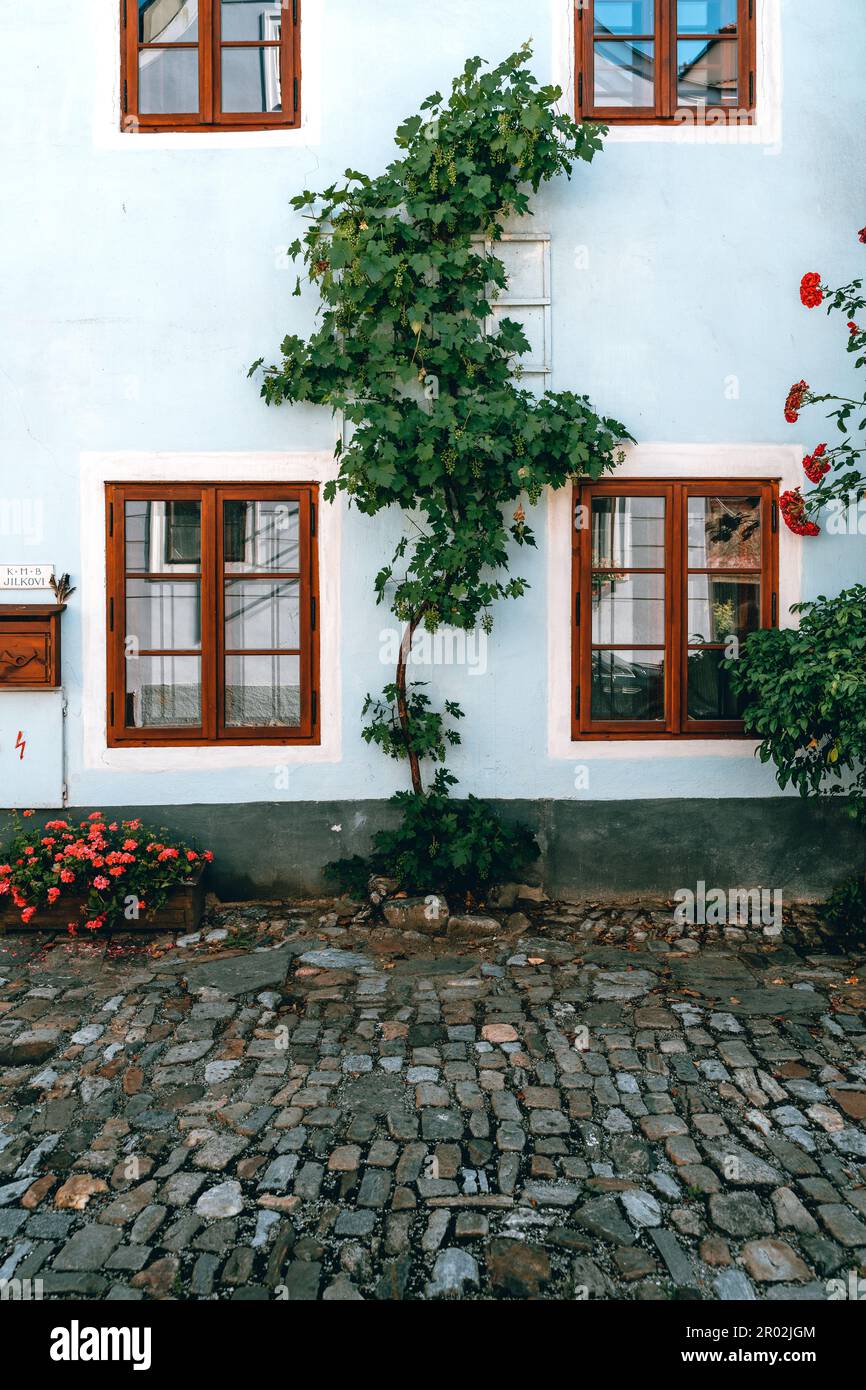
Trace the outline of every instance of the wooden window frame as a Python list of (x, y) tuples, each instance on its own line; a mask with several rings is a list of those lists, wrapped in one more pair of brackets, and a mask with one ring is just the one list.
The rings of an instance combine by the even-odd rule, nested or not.
[[(738, 574), (755, 573), (761, 578), (760, 628), (777, 628), (779, 608), (778, 480), (747, 478), (735, 479), (678, 478), (620, 479), (575, 484), (573, 493), (572, 622), (572, 690), (571, 731), (572, 741), (744, 738), (745, 732), (742, 720), (692, 720), (687, 714), (687, 630), (689, 573)], [(591, 592), (592, 548), (591, 527), (582, 530), (576, 523), (582, 515), (591, 516), (591, 498), (602, 495), (666, 497), (665, 565), (656, 572), (665, 574), (665, 643), (638, 645), (641, 651), (657, 647), (664, 652), (665, 720), (661, 721), (598, 720), (591, 717), (592, 596)], [(688, 496), (761, 496), (762, 552), (760, 569), (751, 566), (689, 570), (686, 523)], [(723, 642), (700, 645), (724, 647)], [(636, 644), (621, 644), (636, 651)]]
[[(221, 0), (199, 0), (199, 39), (190, 43), (138, 44), (138, 0), (120, 0), (121, 20), (121, 129), (128, 133), (193, 132), (279, 130), (298, 128), (301, 123), (301, 0), (280, 0), (283, 14), (280, 41), (237, 41), (221, 44)], [(147, 47), (189, 49), (198, 47), (199, 71), (199, 111), (195, 113), (139, 114), (138, 107), (138, 52)], [(280, 47), (280, 78), (284, 109), (280, 112), (221, 113), (221, 54), (224, 46), (235, 48)]]
[[(319, 486), (314, 483), (111, 483), (105, 483), (106, 525), (107, 743), (109, 747), (166, 747), (314, 746), (321, 742), (318, 544)], [(126, 501), (172, 501), (201, 501), (201, 642), (200, 651), (176, 653), (199, 656), (201, 661), (201, 726), (137, 728), (125, 724), (125, 608), (126, 604), (125, 505)], [(300, 648), (294, 651), (280, 650), (279, 655), (300, 655), (301, 714), (299, 726), (227, 726), (224, 721), (225, 680), (225, 578), (246, 578), (255, 573), (260, 578), (299, 579)], [(223, 557), (223, 501), (295, 501), (299, 502), (299, 571), (226, 572)], [(170, 573), (160, 572), (162, 578), (174, 578)]]
[[(577, 118), (610, 125), (749, 126), (756, 121), (756, 0), (738, 0), (737, 38), (723, 41), (738, 43), (738, 99), (735, 106), (677, 105), (677, 0), (655, 0), (655, 21), (653, 34), (625, 36), (633, 40), (653, 41), (655, 45), (655, 66), (654, 103), (652, 108), (603, 107), (594, 105), (594, 0), (575, 0), (575, 94)], [(680, 35), (697, 41), (717, 35)]]

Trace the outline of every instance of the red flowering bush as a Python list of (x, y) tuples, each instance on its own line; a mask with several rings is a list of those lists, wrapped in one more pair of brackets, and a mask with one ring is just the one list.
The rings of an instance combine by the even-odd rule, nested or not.
[[(789, 528), (798, 535), (813, 536), (821, 532), (815, 520), (822, 509), (832, 502), (846, 506), (866, 493), (866, 478), (861, 470), (864, 455), (863, 432), (866, 427), (866, 395), (861, 399), (830, 394), (814, 394), (804, 380), (791, 387), (785, 403), (785, 419), (792, 424), (797, 423), (801, 410), (808, 405), (832, 401), (835, 407), (826, 418), (834, 419), (844, 439), (832, 449), (823, 443), (803, 459), (803, 470), (815, 489), (804, 496), (798, 488), (785, 494), (780, 503), (784, 519)], [(801, 303), (810, 310), (827, 302), (827, 313), (840, 312), (845, 315), (848, 335), (847, 351), (855, 356), (855, 368), (866, 367), (866, 332), (862, 331), (854, 315), (866, 307), (866, 301), (861, 294), (863, 280), (857, 279), (837, 290), (824, 285), (818, 272), (809, 272), (802, 277), (800, 288)], [(866, 227), (857, 234), (861, 243), (866, 244)]]
[[(94, 812), (76, 826), (64, 819), (49, 820), (44, 827), (25, 828), (15, 816), (16, 830), (4, 863), (0, 863), (0, 909), (8, 899), (20, 912), (22, 922), (28, 923), (42, 907), (62, 906), (66, 897), (76, 918), (67, 923), (70, 934), (75, 935), (80, 928), (93, 932), (120, 921), (137, 919), (144, 911), (154, 912), (163, 906), (173, 888), (189, 879), (200, 867), (214, 858), (211, 851), (200, 852), (182, 844), (169, 844), (138, 820), (107, 822), (101, 812)], [(34, 815), (32, 811), (23, 812), (25, 819)]]

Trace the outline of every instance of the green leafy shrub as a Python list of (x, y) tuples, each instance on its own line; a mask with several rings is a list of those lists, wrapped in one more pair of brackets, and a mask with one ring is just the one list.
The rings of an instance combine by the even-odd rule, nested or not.
[(436, 891), (454, 895), (481, 897), (492, 883), (519, 878), (538, 856), (538, 844), (528, 827), (505, 825), (490, 804), (471, 796), (465, 802), (450, 799), (440, 781), (433, 790), (420, 797), (411, 792), (399, 792), (395, 799), (402, 811), (402, 821), (396, 829), (380, 831), (374, 836), (374, 852), (366, 859), (356, 856), (329, 866), (331, 877), (354, 896), (362, 893), (371, 874), (386, 874), (397, 879), (401, 888), (409, 893)]
[(765, 629), (748, 636), (738, 657), (726, 661), (734, 690), (746, 701), (743, 713), (746, 732), (762, 739), (758, 753), (762, 762), (774, 762), (780, 787), (793, 786), (803, 795), (845, 796), (847, 811), (857, 819), (866, 821), (866, 587), (861, 583), (831, 599), (822, 596), (811, 602), (795, 605), (791, 611), (801, 615), (799, 629)]
[(836, 889), (822, 909), (822, 915), (829, 926), (844, 940), (854, 941), (866, 947), (866, 879), (855, 876)]

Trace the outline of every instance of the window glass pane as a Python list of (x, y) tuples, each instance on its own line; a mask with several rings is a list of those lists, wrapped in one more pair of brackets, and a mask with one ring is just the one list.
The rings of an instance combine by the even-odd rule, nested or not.
[(641, 575), (602, 571), (592, 575), (592, 642), (603, 644), (664, 644), (665, 635), (664, 574)]
[(300, 722), (300, 659), (296, 657), (269, 656), (227, 656), (225, 660), (225, 721), (227, 726), (261, 727), (266, 726), (297, 726)]
[(139, 51), (139, 113), (143, 115), (152, 114), (196, 114), (199, 110), (198, 67), (198, 49), (166, 49), (144, 49)]
[(141, 580), (127, 580), (125, 639), (134, 638), (139, 650), (153, 650), (198, 649), (201, 644), (201, 609), (200, 586), (197, 581), (182, 582)]
[(280, 63), (280, 47), (254, 48), (222, 48), (222, 113), (258, 113), (279, 112), (281, 108)]
[(153, 573), (201, 570), (201, 507), (198, 501), (163, 501), (133, 500), (125, 502), (125, 563), (127, 571)]
[(299, 605), (301, 588), (296, 580), (277, 584), (266, 581), (242, 581), (227, 581), (225, 588), (225, 649), (299, 649), (300, 643)]
[(761, 497), (709, 497), (689, 496), (688, 501), (688, 563), (690, 568), (760, 568), (762, 559), (761, 516)]
[(201, 725), (201, 686), (200, 657), (151, 656), (128, 659), (125, 664), (126, 674), (126, 726), (135, 728), (197, 726)]
[(687, 664), (687, 700), (688, 718), (696, 720), (736, 720), (741, 718), (743, 702), (732, 692), (729, 673), (721, 666), (726, 657), (724, 651), (716, 649), (689, 653)]
[(280, 39), (281, 0), (221, 0), (221, 36), (224, 41), (253, 41), (258, 40), (271, 41)]
[(614, 651), (594, 650), (591, 655), (591, 717), (595, 720), (664, 720), (664, 653), (660, 651)]
[(225, 569), (232, 574), (247, 571), (298, 571), (300, 562), (299, 537), (299, 502), (289, 500), (267, 500), (253, 501), (232, 500), (224, 502), (224, 555)]
[(687, 640), (689, 644), (725, 642), (730, 635), (742, 636), (760, 627), (760, 582), (752, 577), (726, 576), (722, 578), (706, 575), (690, 575), (688, 581), (688, 625)]
[(198, 25), (198, 0), (139, 0), (139, 39), (140, 43), (196, 42), (199, 36)]
[(640, 42), (595, 42), (594, 104), (599, 107), (654, 108), (654, 43), (650, 41)]
[(719, 39), (707, 42), (690, 40), (679, 41), (677, 45), (678, 87), (678, 99), (681, 104), (696, 104), (713, 106), (736, 103), (738, 96), (738, 45), (736, 41)]
[(736, 31), (738, 0), (678, 0), (677, 26), (679, 34), (697, 33), (706, 35), (710, 34)]
[(655, 29), (654, 18), (655, 0), (596, 0), (595, 9), (595, 29), (597, 33), (628, 34), (653, 34)]
[(604, 495), (592, 498), (592, 566), (599, 569), (664, 568), (665, 522), (665, 497)]

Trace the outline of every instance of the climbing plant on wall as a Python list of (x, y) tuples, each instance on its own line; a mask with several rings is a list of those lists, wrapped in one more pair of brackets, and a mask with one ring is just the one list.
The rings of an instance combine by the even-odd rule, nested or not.
[(494, 251), (506, 219), (529, 215), (532, 192), (600, 151), (604, 127), (577, 123), (558, 110), (559, 88), (538, 85), (528, 65), (531, 53), (526, 46), (491, 71), (474, 57), (453, 84), (449, 100), (435, 92), (396, 132), (399, 156), (376, 178), (347, 169), (345, 182), (295, 196), (291, 205), (310, 221), (306, 234), (289, 249), (322, 301), (319, 321), (308, 341), (289, 334), (281, 344), (281, 362), (264, 369), (262, 395), (268, 404), (312, 402), (342, 413), (349, 427), (349, 443), (338, 442), (338, 477), (325, 488), (328, 501), (341, 492), (367, 517), (396, 505), (406, 515), (406, 532), (375, 580), (377, 602), (388, 601), (404, 633), (393, 681), (365, 703), (364, 737), (392, 757), (408, 760), (413, 796), (424, 797), (424, 761), (435, 767), (427, 801), (438, 808), (455, 780), (444, 766), (448, 747), (459, 742), (457, 703), (436, 711), (423, 687), (407, 680), (407, 664), (415, 632), (446, 627), (491, 629), (494, 602), (523, 595), (527, 582), (510, 571), (511, 548), (536, 544), (525, 510), (547, 486), (560, 487), (576, 474), (595, 478), (615, 466), (626, 428), (595, 413), (587, 398), (567, 391), (535, 397), (521, 385), (519, 362), (530, 346), (520, 325), (503, 317), (495, 334), (487, 331), (493, 301), (506, 285), (506, 270)]
[[(779, 503), (788, 528), (802, 536), (815, 536), (821, 531), (817, 519), (822, 510), (836, 504), (837, 515), (866, 494), (866, 477), (863, 472), (866, 449), (863, 432), (866, 428), (866, 391), (861, 397), (815, 392), (804, 379), (791, 386), (785, 405), (785, 418), (791, 424), (797, 423), (802, 410), (809, 405), (831, 403), (827, 418), (835, 423), (837, 434), (832, 442), (820, 442), (803, 460), (804, 474), (815, 486), (804, 495), (799, 487), (784, 493)], [(810, 310), (825, 305), (828, 314), (840, 314), (845, 321), (848, 353), (857, 372), (866, 368), (866, 332), (862, 320), (866, 307), (862, 277), (834, 289), (823, 282), (819, 272), (809, 272), (801, 279), (800, 296), (802, 304)], [(866, 227), (857, 234), (861, 243), (866, 245)], [(827, 529), (840, 531), (837, 524)]]

